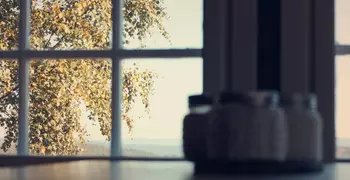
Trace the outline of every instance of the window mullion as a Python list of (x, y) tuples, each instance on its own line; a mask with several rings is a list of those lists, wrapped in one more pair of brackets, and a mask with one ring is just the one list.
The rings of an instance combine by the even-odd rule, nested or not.
[[(28, 110), (29, 100), (29, 59), (27, 59), (20, 55), (19, 59), (19, 116), (18, 129), (19, 133), (18, 144), (18, 155), (23, 156), (28, 155), (29, 147), (29, 118), (28, 120), (29, 114)], [(22, 52), (29, 49), (30, 19), (30, 11), (31, 6), (30, 4), (31, 0), (20, 0), (20, 10), (19, 33), (19, 51)]]
[(202, 57), (202, 49), (159, 49), (141, 50), (137, 49), (129, 50), (121, 49), (119, 50), (73, 50), (57, 51), (53, 50), (49, 51), (32, 51), (28, 50), (23, 52), (13, 51), (0, 51), (0, 57), (5, 58), (16, 58), (24, 56), (24, 57), (37, 58), (50, 58), (55, 59), (56, 57), (65, 58), (100, 58), (107, 57), (109, 58), (115, 56), (121, 58), (143, 58), (147, 59), (152, 58), (179, 58), (198, 57)]
[[(111, 57), (112, 61), (112, 102), (111, 106), (112, 110), (111, 139), (111, 156), (116, 157), (121, 155), (121, 64), (120, 62), (121, 60), (117, 53)], [(122, 47), (121, 39), (122, 37), (122, 14), (123, 0), (112, 0), (113, 9), (112, 10), (112, 21), (113, 25), (112, 30), (112, 52), (118, 52)]]
[(350, 45), (335, 45), (335, 51), (336, 55), (349, 55), (350, 53)]

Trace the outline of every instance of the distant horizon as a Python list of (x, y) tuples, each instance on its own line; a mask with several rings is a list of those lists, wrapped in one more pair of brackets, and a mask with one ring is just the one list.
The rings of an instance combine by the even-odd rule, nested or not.
[[(165, 144), (182, 144), (182, 139), (161, 139), (145, 138), (139, 138), (135, 139), (136, 138), (132, 139), (121, 139), (121, 144), (125, 143), (126, 142), (128, 143), (133, 142), (137, 142), (139, 144), (144, 144), (142, 143), (149, 144), (152, 142), (163, 142)], [(103, 140), (87, 140), (90, 142), (108, 143), (111, 141)]]

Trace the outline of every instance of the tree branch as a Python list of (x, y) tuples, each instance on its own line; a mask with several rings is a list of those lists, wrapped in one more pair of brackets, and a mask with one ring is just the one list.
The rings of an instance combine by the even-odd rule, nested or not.
[(67, 34), (64, 34), (54, 46), (49, 49), (52, 50), (53, 50), (59, 46), (62, 42), (64, 38), (65, 38)]
[(18, 89), (19, 89), (19, 85), (17, 84), (12, 90), (0, 97), (0, 101), (1, 101), (6, 98), (10, 95), (15, 91)]
[[(19, 84), (17, 84), (12, 90), (2, 96), (0, 96), (0, 101), (1, 101), (6, 98), (10, 95), (15, 91), (19, 89)], [(50, 74), (55, 68), (53, 68), (46, 74)]]
[(54, 32), (53, 30), (49, 38), (45, 43), (44, 45), (44, 49), (48, 48), (48, 46), (54, 33)]
[[(50, 50), (54, 50), (56, 48), (61, 44), (63, 40), (67, 35), (67, 33), (63, 35), (54, 46), (50, 48)], [(81, 18), (82, 17), (89, 12), (89, 9), (87, 9), (81, 14)], [(73, 29), (76, 29), (77, 28), (77, 24), (76, 22)]]

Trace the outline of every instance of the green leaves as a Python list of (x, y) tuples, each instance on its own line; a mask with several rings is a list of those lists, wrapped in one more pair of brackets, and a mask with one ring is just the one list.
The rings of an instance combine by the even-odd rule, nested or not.
[[(29, 121), (30, 126), (29, 145), (30, 154), (59, 155), (75, 155), (84, 150), (85, 138), (90, 134), (80, 122), (81, 114), (81, 105), (84, 104), (89, 112), (89, 118), (100, 124), (101, 134), (105, 136), (107, 140), (111, 140), (111, 61), (106, 59), (61, 59), (57, 60), (35, 59), (30, 62), (30, 88)], [(111, 17), (112, 6), (110, 0), (91, 0), (87, 1), (65, 0), (32, 0), (30, 44), (32, 49), (39, 50), (88, 49), (107, 49), (110, 45), (110, 34), (112, 26)], [(150, 28), (157, 27), (165, 38), (169, 38), (162, 23), (163, 19), (167, 17), (161, 0), (124, 0), (125, 5), (123, 9), (124, 23), (124, 43), (132, 39), (139, 39), (143, 47), (145, 37), (151, 35)], [(6, 134), (0, 148), (6, 151), (18, 141), (18, 62), (10, 61), (0, 61), (0, 126), (6, 127)], [(153, 72), (139, 69), (137, 64), (132, 67), (122, 69), (123, 98), (122, 105), (122, 119), (128, 126), (131, 135), (135, 119), (128, 114), (130, 110), (136, 102), (136, 97), (141, 97), (145, 110), (149, 113), (149, 97), (152, 93), (154, 81), (157, 76)], [(0, 1), (0, 50), (12, 50), (18, 48), (18, 30), (19, 6), (18, 1)]]

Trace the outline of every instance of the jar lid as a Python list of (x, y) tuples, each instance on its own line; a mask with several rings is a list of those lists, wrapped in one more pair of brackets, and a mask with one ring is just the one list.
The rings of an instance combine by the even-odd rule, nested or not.
[(221, 93), (220, 94), (219, 99), (219, 103), (223, 104), (238, 103), (246, 103), (248, 100), (247, 95), (245, 93), (235, 92), (223, 92)]
[(257, 107), (265, 106), (278, 105), (279, 101), (279, 95), (277, 91), (252, 91), (254, 92), (249, 92), (248, 95), (250, 98), (250, 104), (254, 106), (259, 106)]
[(285, 107), (292, 106), (301, 106), (307, 108), (317, 108), (317, 95), (313, 93), (309, 93), (305, 94), (301, 93), (293, 93), (291, 94), (281, 94), (281, 106)]
[(211, 97), (207, 95), (200, 94), (198, 95), (192, 95), (188, 97), (188, 101), (189, 107), (191, 107), (203, 105), (209, 105), (213, 104), (213, 100), (212, 97)]

